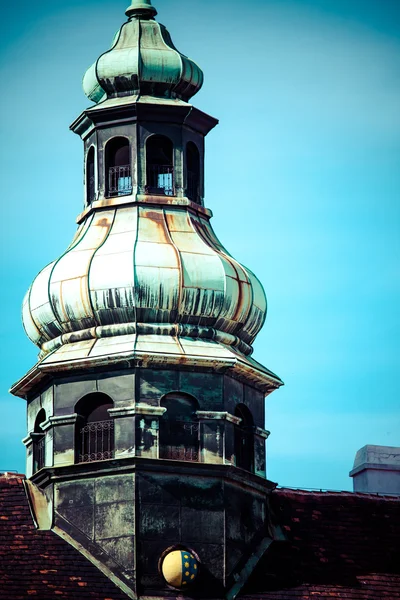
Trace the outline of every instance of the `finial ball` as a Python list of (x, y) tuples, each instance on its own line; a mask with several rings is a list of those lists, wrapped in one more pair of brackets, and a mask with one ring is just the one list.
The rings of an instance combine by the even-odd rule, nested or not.
[(164, 578), (169, 585), (175, 588), (184, 589), (194, 582), (197, 578), (199, 567), (198, 561), (190, 551), (180, 550), (173, 550), (164, 557), (162, 562), (161, 569)]

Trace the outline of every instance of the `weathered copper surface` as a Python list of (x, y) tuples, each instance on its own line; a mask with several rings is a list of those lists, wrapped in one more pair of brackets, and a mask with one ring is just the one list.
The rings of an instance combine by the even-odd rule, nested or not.
[(130, 19), (123, 25), (114, 38), (111, 48), (108, 52), (104, 52), (85, 74), (83, 85), (85, 93), (95, 103), (111, 97), (138, 94), (182, 99), (187, 100), (199, 91), (203, 83), (203, 73), (196, 63), (178, 51), (173, 44), (169, 33), (163, 25), (152, 19), (157, 12), (150, 2), (135, 2), (125, 11)]
[(162, 344), (167, 353), (183, 353), (177, 338), (181, 338), (184, 345), (192, 345), (195, 338), (197, 351), (201, 353), (200, 339), (212, 340), (237, 349), (246, 356), (251, 353), (251, 343), (263, 324), (266, 313), (266, 299), (262, 286), (254, 275), (228, 254), (216, 237), (207, 218), (181, 207), (167, 207), (129, 205), (93, 211), (81, 226), (75, 240), (63, 255), (44, 269), (35, 280), (24, 302), (23, 313), (25, 328), (32, 341), (40, 346), (42, 357), (63, 346), (70, 358), (115, 353), (109, 346), (119, 346), (119, 351), (148, 352), (150, 344)]

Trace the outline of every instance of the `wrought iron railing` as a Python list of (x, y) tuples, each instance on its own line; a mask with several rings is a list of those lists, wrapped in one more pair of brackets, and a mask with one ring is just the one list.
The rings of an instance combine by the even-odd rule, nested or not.
[(88, 423), (79, 430), (79, 445), (78, 462), (83, 463), (110, 459), (114, 457), (114, 420), (106, 420)]
[(131, 165), (125, 165), (123, 166), (117, 166), (109, 168), (108, 177), (108, 192), (109, 196), (119, 196), (131, 194), (132, 189)]
[(160, 421), (160, 458), (174, 460), (191, 461), (195, 462), (199, 461), (199, 436), (200, 428), (198, 422), (182, 421), (166, 421)]
[(174, 170), (173, 166), (167, 165), (149, 165), (147, 171), (147, 181), (146, 192), (150, 194), (161, 195), (166, 195), (170, 196), (174, 195)]
[(41, 435), (37, 434), (38, 436), (34, 441), (33, 451), (34, 455), (34, 470), (37, 471), (45, 466), (45, 435)]
[(200, 195), (199, 190), (199, 179), (198, 175), (194, 172), (187, 170), (187, 197), (194, 202), (199, 202)]

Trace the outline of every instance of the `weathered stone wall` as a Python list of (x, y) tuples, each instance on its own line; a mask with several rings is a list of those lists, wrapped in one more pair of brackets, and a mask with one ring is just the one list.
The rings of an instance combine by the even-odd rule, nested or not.
[(166, 585), (159, 571), (159, 559), (165, 551), (173, 547), (184, 547), (194, 552), (201, 560), (201, 574), (196, 592), (201, 597), (223, 597), (223, 587), (232, 583), (234, 572), (238, 573), (258, 543), (266, 534), (266, 495), (270, 484), (235, 476), (233, 468), (219, 467), (217, 473), (213, 466), (177, 463), (175, 468), (169, 463), (134, 459), (125, 465), (126, 473), (112, 474), (109, 462), (102, 472), (98, 462), (90, 473), (90, 466), (85, 466), (86, 474), (74, 479), (73, 469), (63, 469), (62, 480), (54, 483), (54, 524), (69, 535), (93, 556), (139, 593), (148, 596), (166, 593)]
[(94, 543), (103, 550), (119, 565), (122, 574), (133, 580), (135, 576), (134, 544), (135, 538), (135, 477), (132, 473), (121, 475), (100, 474), (100, 476), (56, 483), (54, 491), (55, 523), (74, 537), (73, 530), (69, 530), (58, 518), (59, 515), (85, 536), (87, 540)]
[(140, 474), (138, 481), (138, 572), (140, 576), (138, 583), (142, 588), (158, 590), (166, 587), (158, 572), (158, 562), (161, 555), (168, 547), (181, 544), (193, 549), (200, 557), (209, 574), (221, 581), (224, 573), (224, 498), (222, 481), (199, 476), (189, 476), (178, 473), (174, 474)]
[[(104, 393), (113, 400), (114, 408), (109, 412), (115, 426), (115, 459), (138, 456), (148, 458), (159, 458), (159, 418), (163, 412), (157, 412), (164, 396), (172, 392), (186, 393), (196, 398), (201, 413), (200, 424), (200, 461), (210, 463), (235, 464), (234, 447), (234, 423), (229, 420), (229, 415), (234, 415), (237, 404), (245, 404), (252, 413), (255, 427), (264, 428), (264, 394), (254, 388), (220, 373), (171, 369), (152, 369), (138, 368), (127, 371), (100, 372), (60, 378), (40, 396), (31, 400), (28, 411), (32, 430), (35, 416), (42, 405), (46, 407), (46, 414), (49, 421), (46, 433), (47, 454), (46, 466), (73, 464), (75, 459), (76, 404), (87, 395), (96, 392)], [(265, 477), (265, 439), (255, 434), (255, 473)]]

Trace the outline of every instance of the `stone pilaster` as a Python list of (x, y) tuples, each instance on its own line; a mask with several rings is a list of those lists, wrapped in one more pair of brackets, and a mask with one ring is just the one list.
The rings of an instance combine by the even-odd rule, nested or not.
[(136, 440), (136, 455), (147, 458), (159, 458), (159, 420), (166, 410), (164, 407), (156, 407), (146, 404), (137, 404), (135, 408), (136, 418), (135, 416)]
[(33, 473), (33, 440), (30, 433), (24, 438), (22, 439), (22, 443), (25, 445), (26, 449), (26, 474), (27, 478), (31, 477)]
[(265, 443), (269, 436), (270, 432), (264, 429), (259, 427), (254, 427), (254, 470), (255, 474), (262, 477), (266, 477), (266, 460)]
[(131, 456), (135, 456), (135, 421), (136, 409), (133, 407), (123, 407), (121, 408), (113, 408), (108, 410), (110, 417), (114, 419), (114, 438), (115, 442), (114, 449), (114, 458), (123, 458)]
[(227, 412), (221, 411), (197, 411), (196, 413), (200, 423), (200, 433), (202, 462), (217, 464), (233, 464), (233, 459), (234, 451), (233, 447), (234, 433), (234, 426), (240, 423), (241, 419)]
[(63, 465), (72, 465), (75, 461), (75, 428), (78, 415), (75, 413), (69, 415), (55, 416), (50, 417), (41, 425), (46, 434), (45, 451), (46, 465), (52, 465), (56, 466)]

